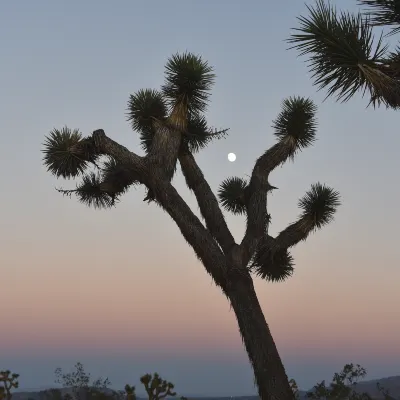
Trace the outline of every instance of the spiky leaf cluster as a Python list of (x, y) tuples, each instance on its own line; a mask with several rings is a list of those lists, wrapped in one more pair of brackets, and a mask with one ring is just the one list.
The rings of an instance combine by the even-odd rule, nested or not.
[(188, 115), (205, 112), (207, 106), (211, 88), (214, 82), (215, 75), (211, 66), (199, 56), (191, 53), (185, 52), (186, 53), (173, 55), (168, 61), (165, 68), (165, 83), (162, 87), (162, 91), (172, 111), (176, 107), (183, 107)]
[(113, 206), (115, 202), (115, 198), (108, 192), (102, 189), (102, 179), (100, 174), (91, 172), (82, 176), (82, 181), (78, 184), (75, 190), (58, 190), (62, 193), (68, 195), (75, 193), (79, 201), (87, 206), (92, 207), (99, 209), (104, 208), (109, 208)]
[(93, 144), (90, 139), (83, 139), (81, 133), (77, 130), (72, 130), (65, 127), (60, 130), (54, 128), (45, 140), (43, 152), (44, 156), (43, 160), (47, 170), (57, 177), (62, 177), (67, 179), (77, 177), (83, 173), (90, 163), (95, 163), (98, 157)]
[(287, 143), (290, 147), (290, 155), (293, 156), (298, 151), (313, 144), (316, 136), (316, 115), (317, 107), (312, 101), (312, 100), (300, 97), (291, 97), (284, 100), (282, 104), (282, 109), (278, 116), (273, 123), (274, 135), (281, 141)]
[(160, 91), (149, 89), (143, 89), (130, 96), (128, 103), (127, 119), (131, 124), (133, 130), (139, 132), (142, 147), (147, 153), (150, 149), (155, 130), (155, 122), (165, 121), (167, 114), (167, 106), (162, 94)]
[(270, 282), (281, 282), (292, 276), (294, 269), (294, 264), (293, 259), (287, 249), (272, 250), (267, 241), (264, 238), (259, 244), (253, 257), (250, 268), (256, 275)]
[(371, 25), (378, 26), (386, 26), (397, 25), (397, 27), (393, 28), (390, 33), (391, 35), (400, 32), (400, 0), (358, 0), (358, 4), (369, 8), (367, 14), (370, 18), (369, 21)]
[(90, 172), (84, 175), (81, 182), (77, 184), (76, 189), (68, 190), (59, 189), (58, 191), (69, 196), (73, 194), (77, 196), (79, 201), (87, 205), (96, 208), (108, 208), (114, 206), (120, 196), (126, 192), (130, 186), (138, 182), (134, 174), (122, 164), (110, 157), (104, 161), (98, 172)]
[(310, 190), (299, 200), (298, 206), (303, 210), (299, 218), (308, 226), (312, 229), (318, 229), (332, 221), (335, 213), (340, 204), (340, 193), (329, 187), (320, 183), (317, 183), (312, 185)]
[(400, 46), (397, 46), (394, 52), (390, 52), (384, 59), (381, 67), (384, 72), (389, 76), (397, 81), (400, 77)]
[(189, 117), (188, 122), (187, 130), (183, 136), (183, 146), (189, 149), (193, 154), (204, 148), (213, 140), (223, 138), (227, 135), (228, 129), (224, 129), (220, 130), (213, 129), (208, 126), (205, 116), (200, 114), (194, 114)]
[(335, 8), (323, 0), (318, 0), (315, 7), (308, 7), (310, 17), (299, 17), (300, 27), (295, 29), (299, 33), (291, 35), (289, 42), (294, 44), (293, 48), (299, 49), (301, 55), (309, 55), (309, 68), (313, 74), (314, 82), (320, 89), (327, 88), (328, 92), (327, 97), (336, 94), (341, 101), (348, 101), (358, 90), (369, 91), (372, 105), (383, 103), (387, 106), (395, 108), (400, 104), (399, 84), (382, 71), (381, 64), (388, 47), (382, 43), (382, 34), (375, 44), (371, 25), (367, 19), (362, 17), (360, 13), (353, 15), (347, 12), (338, 13)]
[[(138, 91), (136, 94), (130, 96), (128, 103), (128, 119), (133, 129), (139, 132), (141, 145), (147, 154), (150, 150), (153, 139), (157, 129), (163, 126), (168, 127), (167, 116), (167, 108), (166, 103), (161, 92), (155, 90), (147, 89)], [(183, 145), (192, 152), (196, 152), (205, 147), (210, 141), (224, 137), (228, 130), (226, 129), (218, 131), (209, 127), (204, 115), (196, 113), (189, 115), (186, 129), (182, 132), (183, 136)]]
[(246, 213), (246, 190), (248, 185), (246, 180), (238, 177), (231, 177), (226, 179), (222, 182), (218, 191), (218, 198), (224, 209), (238, 215)]

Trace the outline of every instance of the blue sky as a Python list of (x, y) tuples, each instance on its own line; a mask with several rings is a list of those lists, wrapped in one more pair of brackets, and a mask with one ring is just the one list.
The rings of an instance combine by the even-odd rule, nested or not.
[[(400, 250), (398, 245), (399, 159), (398, 116), (391, 110), (366, 108), (367, 100), (358, 96), (344, 105), (328, 99), (313, 86), (304, 61), (285, 42), (299, 15), (307, 12), (303, 1), (285, 0), (278, 2), (226, 0), (214, 1), (49, 1), (6, 1), (0, 5), (0, 35), (2, 58), (0, 81), (0, 179), (2, 183), (0, 245), (2, 281), (7, 284), (0, 294), (0, 311), (7, 326), (0, 331), (1, 368), (10, 368), (21, 374), (21, 388), (51, 385), (56, 366), (69, 367), (80, 359), (93, 374), (106, 374), (117, 387), (136, 380), (143, 372), (158, 371), (173, 381), (182, 392), (190, 394), (243, 394), (255, 392), (251, 373), (229, 305), (210, 280), (167, 215), (143, 202), (144, 190), (131, 190), (114, 211), (94, 211), (59, 195), (53, 187), (74, 187), (74, 182), (57, 182), (43, 168), (40, 154), (45, 135), (55, 127), (79, 128), (85, 135), (101, 127), (111, 138), (140, 153), (138, 138), (125, 120), (128, 95), (142, 88), (158, 88), (163, 82), (163, 66), (170, 55), (187, 50), (202, 55), (215, 69), (217, 78), (207, 118), (213, 127), (230, 127), (230, 136), (198, 154), (198, 161), (214, 190), (228, 176), (246, 177), (260, 153), (274, 142), (271, 126), (283, 99), (294, 94), (312, 98), (318, 106), (318, 142), (271, 175), (271, 183), (279, 188), (270, 201), (273, 234), (297, 218), (297, 201), (312, 184), (320, 180), (340, 191), (343, 203), (335, 222), (294, 250), (297, 270), (289, 282), (273, 285), (256, 280), (256, 290), (290, 376), (298, 380), (300, 387), (308, 388), (318, 380), (327, 379), (347, 362), (361, 362), (373, 377), (394, 375), (400, 371), (398, 290)], [(228, 224), (239, 241), (243, 233), (244, 219), (228, 216)], [(196, 213), (197, 208), (179, 173), (174, 183)], [(356, 10), (355, 1), (336, 0), (335, 5)], [(238, 154), (235, 164), (227, 161), (229, 151)], [(156, 294), (149, 297), (149, 290), (155, 287)]]

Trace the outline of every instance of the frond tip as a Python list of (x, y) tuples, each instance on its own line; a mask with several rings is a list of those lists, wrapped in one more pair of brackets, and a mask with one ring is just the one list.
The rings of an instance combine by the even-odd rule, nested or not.
[(199, 56), (186, 52), (182, 54), (176, 54), (169, 58), (165, 67), (165, 83), (162, 88), (163, 94), (168, 101), (172, 109), (176, 106), (183, 106), (189, 114), (202, 112), (206, 109), (211, 88), (214, 82), (215, 75), (211, 66)]
[(316, 85), (321, 89), (328, 89), (327, 97), (335, 94), (339, 100), (348, 101), (359, 89), (364, 93), (368, 90), (371, 96), (370, 102), (374, 105), (382, 103), (389, 107), (398, 108), (399, 100), (399, 85), (382, 71), (380, 66), (388, 48), (382, 41), (382, 34), (375, 43), (372, 28), (368, 18), (364, 18), (360, 13), (354, 15), (347, 12), (338, 13), (329, 1), (318, 0), (315, 7), (308, 7), (310, 17), (299, 17), (300, 27), (295, 29), (298, 33), (292, 35), (288, 41), (293, 44), (293, 48), (299, 50), (301, 56), (305, 55), (309, 56), (309, 69)]
[(245, 197), (247, 186), (247, 181), (241, 178), (237, 177), (228, 178), (221, 183), (218, 193), (219, 200), (224, 208), (234, 214), (246, 214), (246, 201)]
[(300, 219), (308, 226), (310, 230), (314, 229), (318, 229), (331, 222), (337, 209), (340, 205), (340, 194), (333, 189), (320, 183), (317, 183), (312, 185), (310, 190), (300, 199), (298, 205), (303, 211), (300, 216)]
[(282, 282), (292, 276), (294, 271), (294, 265), (293, 258), (287, 250), (288, 249), (281, 249), (273, 252), (266, 244), (263, 240), (259, 245), (251, 262), (250, 269), (258, 276), (270, 282)]
[(95, 149), (90, 139), (83, 139), (81, 133), (77, 130), (72, 130), (65, 127), (60, 130), (54, 128), (45, 140), (43, 152), (44, 156), (43, 160), (47, 170), (57, 177), (69, 178), (73, 178), (82, 174), (88, 166), (90, 162), (95, 163), (97, 156)]
[(188, 121), (187, 132), (184, 132), (183, 139), (183, 146), (187, 146), (188, 149), (193, 153), (197, 152), (202, 149), (206, 147), (210, 142), (216, 139), (221, 139), (227, 136), (228, 129), (216, 130), (209, 127), (206, 120), (205, 116), (200, 114), (191, 115)]
[(389, 35), (397, 34), (400, 30), (400, 4), (399, 0), (358, 0), (359, 5), (369, 7), (369, 11), (365, 13), (370, 17), (369, 24), (376, 26), (383, 26), (398, 25), (393, 28)]
[(105, 208), (109, 208), (115, 205), (116, 200), (115, 195), (106, 191), (102, 187), (102, 180), (100, 175), (92, 172), (83, 176), (81, 183), (77, 185), (76, 189), (72, 190), (57, 189), (61, 194), (69, 196), (75, 194), (80, 202), (90, 207), (100, 209)]
[(284, 100), (282, 104), (282, 110), (276, 119), (273, 123), (274, 135), (281, 141), (287, 143), (290, 147), (290, 155), (293, 156), (297, 151), (312, 145), (315, 140), (316, 134), (316, 115), (317, 107), (312, 101), (312, 100), (300, 97), (291, 97)]

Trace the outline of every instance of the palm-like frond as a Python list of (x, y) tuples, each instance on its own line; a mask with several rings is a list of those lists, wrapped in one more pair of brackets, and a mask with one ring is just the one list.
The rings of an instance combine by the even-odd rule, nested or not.
[(65, 195), (72, 196), (70, 195), (75, 194), (80, 202), (90, 207), (93, 207), (99, 209), (104, 208), (108, 208), (112, 207), (115, 203), (116, 199), (114, 195), (107, 192), (101, 187), (102, 183), (102, 179), (100, 175), (92, 172), (87, 174), (82, 177), (82, 182), (77, 185), (76, 189), (72, 190), (68, 190), (58, 189), (58, 191)]
[(287, 143), (290, 147), (290, 155), (293, 157), (296, 151), (300, 150), (313, 144), (316, 136), (316, 117), (317, 107), (311, 100), (300, 97), (291, 97), (284, 100), (282, 106), (282, 110), (276, 119), (273, 123), (274, 135), (279, 138), (279, 140)]
[(395, 108), (400, 103), (399, 86), (395, 81), (380, 69), (380, 64), (387, 50), (387, 45), (382, 44), (382, 34), (376, 43), (368, 19), (362, 17), (360, 13), (354, 15), (344, 12), (338, 14), (331, 5), (323, 0), (318, 0), (315, 7), (308, 7), (310, 17), (299, 17), (300, 28), (294, 29), (300, 33), (291, 35), (289, 42), (295, 45), (291, 48), (299, 49), (301, 55), (309, 55), (309, 68), (313, 74), (314, 82), (320, 89), (328, 88), (327, 98), (335, 93), (341, 101), (348, 101), (358, 90), (369, 91), (371, 96), (371, 104), (378, 104), (383, 103), (387, 106)]
[(226, 137), (227, 133), (229, 129), (216, 130), (209, 127), (208, 126), (205, 116), (201, 114), (193, 114), (189, 117), (187, 129), (187, 132), (184, 132), (183, 139), (183, 145), (186, 145), (191, 152), (194, 153), (206, 147), (212, 140), (219, 139)]
[(251, 271), (263, 279), (273, 282), (281, 282), (292, 276), (294, 270), (293, 266), (294, 266), (293, 258), (287, 250), (288, 249), (281, 249), (273, 252), (265, 241), (261, 241), (255, 253), (250, 266)]
[(397, 46), (395, 50), (396, 51), (391, 52), (382, 60), (382, 64), (380, 67), (383, 72), (387, 75), (394, 79), (397, 83), (398, 84), (400, 76), (400, 46)]
[(310, 190), (299, 200), (298, 206), (303, 210), (300, 216), (300, 220), (309, 227), (309, 230), (320, 228), (333, 220), (335, 212), (340, 205), (340, 194), (333, 189), (320, 183), (317, 183), (312, 185)]
[(150, 148), (152, 139), (154, 135), (154, 125), (155, 121), (164, 121), (167, 114), (167, 106), (162, 94), (162, 93), (156, 90), (148, 89), (143, 89), (130, 96), (128, 102), (127, 119), (131, 124), (133, 130), (139, 132), (142, 146), (145, 151), (148, 152)]
[(369, 9), (366, 14), (370, 17), (369, 21), (372, 25), (377, 26), (382, 26), (399, 25), (391, 30), (390, 35), (400, 32), (400, 0), (358, 0), (359, 5), (368, 7)]
[(54, 128), (46, 138), (43, 151), (44, 155), (43, 161), (48, 171), (57, 177), (69, 178), (73, 178), (83, 173), (90, 163), (95, 163), (97, 156), (93, 145), (91, 141), (87, 139), (83, 139), (81, 133), (77, 130), (72, 130), (65, 127), (60, 130)]
[(210, 93), (215, 77), (212, 67), (200, 57), (191, 53), (185, 52), (186, 53), (173, 55), (167, 62), (165, 69), (165, 83), (162, 87), (162, 91), (172, 110), (179, 108), (182, 112), (186, 114), (181, 117), (186, 117), (191, 114), (195, 114), (204, 112), (207, 106)]
[(232, 177), (226, 179), (222, 182), (218, 191), (218, 197), (220, 202), (225, 210), (232, 212), (234, 214), (246, 214), (246, 198), (245, 198), (247, 186), (248, 186), (247, 181), (241, 178), (237, 177)]
[[(149, 88), (144, 90), (140, 90), (135, 94), (130, 96), (128, 103), (127, 121), (131, 122), (132, 129), (139, 132), (142, 147), (148, 154), (157, 128), (164, 125), (168, 128), (168, 122), (166, 121), (167, 111), (166, 103), (161, 92)], [(212, 140), (222, 138), (226, 136), (228, 129), (218, 130), (212, 129), (208, 127), (206, 119), (204, 115), (198, 113), (189, 115), (186, 129), (182, 131), (183, 137), (183, 143), (186, 144), (191, 152), (196, 152), (205, 147)]]

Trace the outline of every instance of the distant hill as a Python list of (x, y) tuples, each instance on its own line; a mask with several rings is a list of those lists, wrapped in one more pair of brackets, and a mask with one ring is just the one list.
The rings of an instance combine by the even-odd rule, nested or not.
[(377, 382), (383, 387), (389, 391), (390, 396), (397, 400), (400, 399), (400, 376), (393, 376), (391, 377), (383, 378), (376, 380), (371, 380), (360, 382), (357, 386), (357, 392), (366, 392), (372, 396), (378, 399), (383, 397), (379, 397), (379, 393), (377, 387)]
[[(390, 377), (375, 380), (371, 380), (360, 382), (357, 386), (357, 392), (365, 392), (371, 395), (375, 400), (384, 399), (379, 393), (377, 389), (377, 383), (389, 391), (389, 393), (394, 400), (400, 400), (400, 376), (394, 376)], [(12, 400), (43, 400), (39, 394), (39, 391), (17, 391), (19, 392), (14, 392)], [(259, 400), (258, 396), (239, 396), (237, 397), (190, 397), (191, 400)], [(306, 392), (304, 391), (300, 391), (300, 399), (304, 400)], [(63, 394), (72, 392), (70, 389), (61, 389)], [(145, 397), (140, 397), (139, 395), (138, 400), (145, 400)]]

